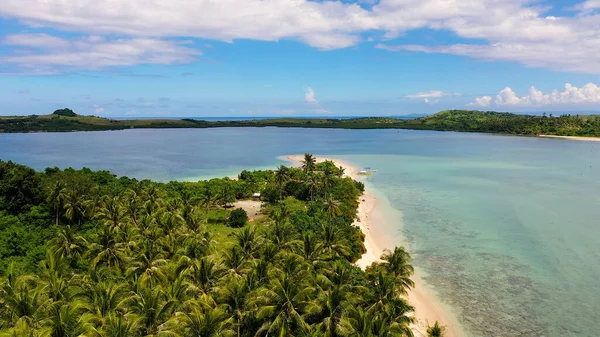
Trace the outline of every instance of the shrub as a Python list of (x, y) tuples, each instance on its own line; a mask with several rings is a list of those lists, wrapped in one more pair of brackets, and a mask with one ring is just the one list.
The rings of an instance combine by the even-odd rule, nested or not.
[(229, 219), (229, 226), (231, 227), (238, 228), (242, 227), (246, 224), (248, 220), (248, 216), (245, 210), (241, 208), (237, 208), (231, 212)]

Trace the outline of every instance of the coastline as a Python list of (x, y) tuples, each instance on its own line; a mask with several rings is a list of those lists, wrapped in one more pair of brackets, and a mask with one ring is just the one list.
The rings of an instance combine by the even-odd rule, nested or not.
[[(409, 293), (407, 299), (415, 308), (414, 316), (417, 321), (410, 326), (415, 337), (425, 337), (428, 324), (432, 324), (437, 321), (446, 327), (444, 337), (459, 337), (456, 320), (451, 318), (449, 313), (435, 297), (431, 290), (427, 288), (418, 271), (414, 275), (415, 286)], [(374, 230), (383, 219), (384, 215), (381, 209), (377, 207), (378, 201), (374, 194), (366, 189), (360, 201), (357, 211), (357, 218), (353, 224), (359, 227), (365, 236), (364, 244), (366, 251), (355, 264), (363, 270), (368, 266), (377, 261), (385, 249), (391, 249), (395, 248), (386, 243), (386, 239)], [(345, 174), (355, 180), (364, 181), (366, 176), (358, 175), (360, 169), (342, 160), (317, 156), (317, 163), (329, 160), (344, 168)], [(295, 167), (302, 166), (303, 155), (280, 156), (279, 159), (290, 162)]]
[(548, 135), (538, 135), (538, 137), (547, 138), (552, 138), (570, 140), (579, 141), (596, 142), (600, 142), (600, 137), (590, 137), (572, 136), (568, 136)]

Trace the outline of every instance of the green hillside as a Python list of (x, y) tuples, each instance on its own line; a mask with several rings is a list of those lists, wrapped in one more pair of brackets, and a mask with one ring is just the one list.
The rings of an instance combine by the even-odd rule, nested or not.
[(64, 113), (41, 116), (9, 117), (0, 117), (0, 132), (56, 132), (118, 130), (136, 128), (204, 128), (227, 127), (269, 127), (333, 128), (352, 129), (407, 129), (449, 131), (496, 133), (520, 135), (547, 135), (600, 137), (600, 117), (596, 115), (585, 115), (537, 116), (488, 111), (446, 110), (430, 116), (411, 119), (401, 119), (385, 117), (371, 117), (346, 119), (326, 118), (280, 118), (240, 121), (210, 121), (191, 119), (154, 119), (132, 120), (116, 120), (92, 116), (81, 116)]

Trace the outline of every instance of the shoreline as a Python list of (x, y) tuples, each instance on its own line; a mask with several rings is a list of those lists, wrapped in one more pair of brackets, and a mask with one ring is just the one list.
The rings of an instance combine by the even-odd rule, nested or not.
[(573, 136), (569, 136), (549, 135), (538, 135), (538, 137), (547, 138), (551, 138), (569, 140), (579, 141), (594, 142), (600, 142), (600, 137), (589, 137)]
[[(436, 298), (432, 291), (426, 286), (419, 273), (415, 272), (413, 279), (415, 283), (415, 287), (409, 291), (407, 299), (415, 308), (414, 316), (416, 321), (411, 327), (415, 337), (425, 337), (428, 323), (432, 324), (437, 321), (446, 327), (444, 337), (459, 337), (456, 319), (452, 319), (448, 312)], [(357, 211), (357, 218), (353, 224), (359, 227), (365, 236), (364, 244), (366, 251), (355, 264), (363, 270), (368, 266), (377, 261), (385, 249), (393, 250), (394, 247), (386, 245), (384, 237), (379, 237), (374, 229), (378, 226), (378, 220), (382, 220), (383, 213), (377, 206), (378, 202), (376, 196), (366, 188), (364, 193), (361, 197)], [(316, 161), (321, 162), (329, 160), (344, 168), (346, 176), (358, 181), (365, 182), (366, 176), (358, 175), (360, 169), (342, 160), (326, 157), (316, 156)], [(288, 155), (277, 158), (291, 163), (295, 167), (302, 166), (303, 155)]]

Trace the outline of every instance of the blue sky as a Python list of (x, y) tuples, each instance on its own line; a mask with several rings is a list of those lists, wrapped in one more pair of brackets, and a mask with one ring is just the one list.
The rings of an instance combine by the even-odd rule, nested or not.
[(2, 0), (0, 6), (0, 115), (47, 114), (57, 108), (70, 107), (79, 113), (106, 116), (303, 116), (398, 115), (435, 112), (449, 108), (513, 111), (600, 111), (600, 0), (575, 1), (453, 0), (382, 0), (336, 1), (278, 0), (104, 0), (71, 2), (58, 0)]

